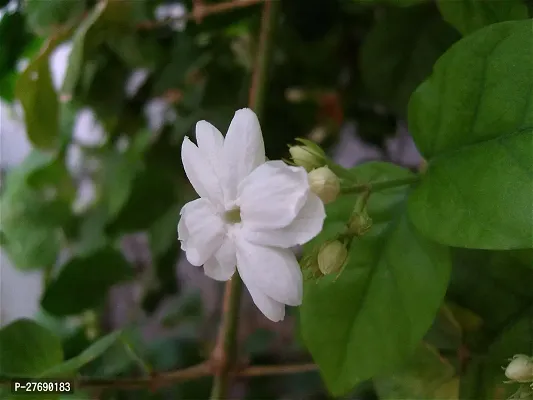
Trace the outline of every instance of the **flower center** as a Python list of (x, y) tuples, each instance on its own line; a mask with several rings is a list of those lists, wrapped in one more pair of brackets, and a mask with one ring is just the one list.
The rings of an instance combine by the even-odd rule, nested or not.
[(224, 214), (224, 218), (227, 223), (235, 224), (241, 222), (241, 219), (240, 208), (237, 207), (235, 208), (225, 212)]

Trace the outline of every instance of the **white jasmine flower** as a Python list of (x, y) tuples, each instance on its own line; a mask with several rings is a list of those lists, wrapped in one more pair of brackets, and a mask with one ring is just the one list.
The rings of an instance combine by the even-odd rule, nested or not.
[(225, 137), (213, 126), (204, 120), (196, 124), (197, 147), (186, 137), (182, 147), (182, 159), (186, 174), (200, 198), (186, 204), (181, 211), (181, 218), (178, 225), (179, 240), (189, 262), (197, 267), (203, 265), (205, 274), (213, 279), (224, 281), (231, 279), (236, 267), (254, 302), (267, 318), (273, 321), (283, 320), (285, 313), (284, 305), (297, 306), (302, 302), (302, 274), (295, 256), (289, 248), (309, 241), (321, 231), (325, 215), (323, 202), (310, 190), (305, 168), (288, 166), (281, 161), (266, 161), (261, 129), (256, 115), (250, 109), (243, 109), (236, 112)]

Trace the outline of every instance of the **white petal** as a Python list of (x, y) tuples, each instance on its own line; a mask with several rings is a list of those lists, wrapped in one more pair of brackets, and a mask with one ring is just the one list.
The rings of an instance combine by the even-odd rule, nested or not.
[(207, 276), (218, 281), (226, 281), (230, 279), (235, 272), (236, 264), (236, 257), (235, 246), (232, 240), (227, 236), (226, 236), (222, 245), (218, 250), (204, 265), (204, 271)]
[[(190, 236), (187, 228), (185, 222), (185, 218), (180, 217), (178, 224), (177, 231), (178, 229), (178, 238), (180, 241), (181, 245), (181, 249), (186, 252), (186, 243), (189, 237)], [(180, 216), (182, 212), (183, 213), (187, 204), (182, 208), (181, 212), (180, 210)]]
[(262, 313), (269, 319), (274, 322), (278, 322), (284, 319), (285, 313), (285, 305), (274, 300), (268, 296), (264, 294), (252, 284), (246, 284), (248, 290), (255, 304)]
[(254, 286), (264, 294), (278, 302), (294, 306), (301, 305), (303, 287), (302, 274), (295, 256), (290, 250), (277, 248), (260, 246), (250, 243), (241, 234), (236, 236), (237, 262), (237, 268), (245, 284), (249, 284)]
[(242, 221), (250, 229), (276, 229), (285, 227), (292, 223), (302, 208), (308, 196), (309, 188), (307, 173), (304, 168), (288, 166), (281, 161), (268, 161), (259, 167), (244, 180), (239, 188), (239, 199)]
[(221, 246), (223, 242), (225, 234), (225, 226), (223, 222), (216, 212), (214, 207), (208, 200), (200, 198), (186, 204), (181, 211), (181, 218), (178, 224), (178, 228), (179, 240), (182, 241), (182, 248), (186, 253), (187, 260), (193, 265), (198, 266), (203, 265)]
[[(225, 198), (228, 197), (227, 184), (228, 179), (227, 170), (223, 158), (223, 154), (224, 138), (221, 132), (213, 125), (206, 121), (199, 121), (196, 125), (196, 138), (198, 147), (207, 161), (211, 164), (212, 172), (218, 181), (223, 194)], [(220, 203), (224, 204), (225, 201)], [(235, 200), (233, 198), (229, 200)]]
[(223, 204), (223, 195), (220, 182), (212, 167), (211, 163), (198, 147), (192, 143), (188, 137), (185, 137), (182, 146), (182, 161), (187, 176), (193, 187), (200, 197), (209, 199), (214, 204)]
[(258, 245), (288, 248), (306, 243), (321, 232), (326, 215), (323, 202), (313, 193), (309, 193), (307, 200), (295, 219), (291, 224), (283, 228), (268, 230), (251, 230), (247, 228), (246, 224), (243, 224), (244, 234), (247, 239), (251, 242)]
[(259, 122), (254, 112), (249, 109), (241, 109), (236, 112), (230, 124), (224, 143), (224, 155), (225, 163), (231, 173), (230, 180), (227, 182), (229, 195), (234, 199), (239, 183), (257, 167), (265, 162), (265, 152), (262, 134)]
[(206, 121), (199, 121), (196, 125), (196, 138), (198, 147), (207, 159), (208, 161), (212, 161), (215, 159), (219, 159), (223, 148), (224, 140), (223, 136), (217, 128), (211, 124)]

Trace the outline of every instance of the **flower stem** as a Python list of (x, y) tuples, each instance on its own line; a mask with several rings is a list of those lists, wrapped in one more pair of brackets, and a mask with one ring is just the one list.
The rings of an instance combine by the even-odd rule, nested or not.
[(254, 110), (259, 119), (262, 117), (265, 95), (266, 83), (269, 61), (272, 57), (274, 28), (278, 18), (280, 3), (279, 1), (264, 1), (261, 26), (256, 63), (252, 76), (252, 80), (249, 95), (249, 107)]
[(411, 184), (416, 182), (421, 178), (418, 176), (410, 176), (412, 177), (405, 178), (371, 183), (359, 184), (351, 186), (346, 187), (341, 190), (342, 194), (353, 194), (367, 192), (367, 191), (376, 192), (388, 189)]
[[(237, 338), (240, 302), (242, 290), (242, 282), (238, 274), (235, 274), (231, 281), (226, 284), (222, 320), (216, 344), (212, 356), (212, 362), (215, 368), (215, 376), (210, 398), (214, 400), (227, 399), (232, 371), (235, 366), (237, 355)], [(267, 75), (267, 71), (271, 57), (273, 42), (272, 38), (278, 15), (280, 1), (265, 1), (263, 8), (258, 49), (256, 63), (253, 73), (249, 96), (249, 107), (254, 110), (260, 120), (264, 103)]]
[(230, 372), (234, 367), (236, 361), (237, 349), (237, 338), (239, 313), (242, 290), (242, 281), (239, 275), (235, 274), (231, 280), (226, 284), (224, 297), (223, 312), (223, 319), (214, 351), (212, 360), (215, 365), (215, 369), (219, 371), (215, 375), (210, 399), (223, 399), (227, 397), (230, 381)]

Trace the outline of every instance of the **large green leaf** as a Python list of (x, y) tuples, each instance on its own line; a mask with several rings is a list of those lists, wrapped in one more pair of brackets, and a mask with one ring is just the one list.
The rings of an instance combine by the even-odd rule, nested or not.
[(434, 62), (460, 37), (449, 25), (444, 22), (433, 4), (425, 4), (408, 8), (393, 8), (385, 9), (382, 18), (377, 21), (367, 36), (361, 48), (360, 63), (363, 82), (368, 89), (377, 100), (388, 106), (402, 117), (406, 114), (409, 98), (418, 85), (430, 75)]
[(453, 1), (447, 0), (438, 0), (437, 5), (444, 19), (458, 29), (464, 35), (465, 35), (491, 24), (505, 21), (527, 19), (528, 17), (528, 10), (523, 0), (498, 0), (494, 1), (462, 0)]
[(412, 194), (409, 201), (409, 215), (416, 227), (426, 236), (441, 243), (459, 247), (491, 249), (530, 248), (533, 244), (532, 212), (533, 208), (533, 49), (532, 20), (493, 24), (457, 42), (437, 63), (432, 76), (417, 89), (409, 103), (409, 127), (418, 148), (430, 164), (420, 184)]
[[(407, 189), (403, 187), (386, 190), (372, 195), (369, 201), (369, 213), (375, 222), (371, 231), (354, 243), (350, 249), (348, 264), (339, 278), (327, 276), (316, 282), (307, 282), (304, 287), (304, 298), (301, 310), (302, 335), (331, 392), (336, 395), (343, 394), (359, 383), (400, 365), (415, 349), (430, 326), (441, 303), (447, 286), (450, 264), (448, 249), (421, 237), (407, 219), (404, 205)], [(324, 232), (308, 246), (313, 247), (342, 228), (349, 217), (354, 203), (354, 198), (349, 195), (328, 206)], [(382, 163), (368, 163), (352, 170), (359, 180), (373, 182), (410, 176), (410, 172), (390, 164)]]
[(42, 377), (50, 378), (55, 377), (65, 377), (77, 372), (80, 368), (98, 358), (112, 346), (120, 337), (122, 333), (121, 331), (116, 331), (103, 337), (75, 357), (70, 359), (43, 372)]
[(26, 319), (20, 319), (6, 326), (0, 330), (0, 375), (4, 376), (21, 377), (35, 377), (50, 368), (62, 362), (63, 358), (63, 354), (60, 340), (49, 331), (33, 321)]
[(59, 105), (57, 96), (53, 84), (49, 64), (49, 57), (51, 52), (59, 43), (59, 39), (51, 39), (44, 44), (40, 52), (29, 64), (19, 77), (16, 83), (15, 92), (16, 96), (21, 102), (24, 112), (24, 118), (27, 134), (29, 139), (35, 147), (45, 149), (55, 149), (59, 143)]
[(45, 1), (39, 0), (25, 0), (24, 9), (27, 23), (32, 30), (39, 35), (44, 36), (49, 36), (61, 29), (67, 28), (80, 19), (85, 9), (86, 0), (49, 0)]
[(131, 277), (133, 271), (130, 265), (118, 251), (111, 248), (104, 248), (85, 256), (79, 256), (72, 259), (63, 266), (57, 278), (50, 283), (45, 292), (41, 301), (42, 307), (51, 314), (59, 316), (78, 314), (85, 310), (101, 305), (105, 300), (108, 290), (115, 284)]

